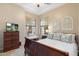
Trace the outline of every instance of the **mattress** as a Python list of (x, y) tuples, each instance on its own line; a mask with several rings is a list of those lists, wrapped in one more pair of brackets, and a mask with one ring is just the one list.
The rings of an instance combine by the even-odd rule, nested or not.
[(49, 38), (45, 39), (41, 39), (37, 41), (37, 42), (47, 46), (55, 48), (62, 51), (70, 53), (69, 54), (69, 56), (77, 56), (78, 51), (77, 48), (77, 44), (75, 43), (68, 43), (56, 40), (52, 39), (47, 39)]

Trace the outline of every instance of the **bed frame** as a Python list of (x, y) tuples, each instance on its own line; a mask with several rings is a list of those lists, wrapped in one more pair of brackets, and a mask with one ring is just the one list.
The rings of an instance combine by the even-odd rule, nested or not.
[(24, 50), (25, 55), (28, 54), (30, 56), (69, 56), (69, 53), (67, 52), (62, 51), (58, 49), (53, 48), (55, 47), (52, 48), (50, 47), (39, 43), (31, 40), (27, 38), (25, 38), (25, 43), (24, 47), (25, 51)]

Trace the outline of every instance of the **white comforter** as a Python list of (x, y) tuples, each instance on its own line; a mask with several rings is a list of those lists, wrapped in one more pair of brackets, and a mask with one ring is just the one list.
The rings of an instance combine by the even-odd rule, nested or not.
[(75, 43), (68, 43), (56, 40), (52, 39), (41, 39), (36, 42), (38, 42), (45, 45), (58, 49), (62, 51), (68, 52), (69, 54), (69, 56), (77, 56), (78, 51), (77, 50), (77, 44)]

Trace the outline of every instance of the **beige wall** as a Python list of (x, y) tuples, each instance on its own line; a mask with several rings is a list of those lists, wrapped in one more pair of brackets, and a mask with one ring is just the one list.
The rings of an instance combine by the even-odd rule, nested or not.
[(65, 5), (58, 8), (54, 10), (49, 11), (49, 12), (42, 15), (42, 16), (47, 17), (48, 17), (49, 25), (52, 25), (52, 20), (56, 19), (54, 18), (58, 19), (62, 24), (62, 22), (64, 18), (64, 17), (69, 16), (70, 16), (74, 19), (73, 23), (74, 21), (73, 27), (74, 27), (72, 31), (64, 31), (60, 28), (61, 29), (57, 32), (62, 31), (60, 32), (64, 32), (68, 33), (66, 32), (70, 33), (68, 32), (73, 33), (71, 32), (76, 33), (77, 29), (77, 4), (65, 4)]
[(31, 18), (36, 18), (36, 15), (30, 13), (26, 11), (25, 11), (17, 5), (15, 4), (0, 4), (0, 49), (3, 49), (3, 33), (5, 30), (5, 28), (6, 22), (15, 23), (19, 25), (20, 39), (21, 42), (24, 42), (25, 39), (24, 38), (26, 35), (26, 20), (28, 16)]
[(52, 27), (48, 30), (51, 32), (53, 32), (52, 24), (54, 19), (57, 18), (55, 19), (59, 19), (57, 20), (61, 22), (61, 24), (60, 24), (61, 26), (63, 22), (62, 22), (64, 18), (64, 17), (69, 16), (71, 16), (73, 19), (73, 30), (62, 30), (62, 27), (60, 26), (60, 29), (54, 32), (58, 32), (69, 33), (76, 33), (79, 37), (79, 23), (78, 19), (79, 21), (78, 15), (79, 17), (79, 10), (78, 12), (79, 6), (79, 4), (74, 4), (76, 3), (72, 4), (73, 3), (69, 4), (64, 4), (64, 5), (60, 7), (55, 9), (43, 14), (43, 15), (40, 16), (47, 17), (48, 17), (48, 21), (49, 27)]

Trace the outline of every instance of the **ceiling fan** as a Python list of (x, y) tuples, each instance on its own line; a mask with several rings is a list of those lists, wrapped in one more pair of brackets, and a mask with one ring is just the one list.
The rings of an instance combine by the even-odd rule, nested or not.
[[(41, 3), (44, 5), (51, 5), (51, 3)], [(41, 4), (38, 3), (37, 6), (38, 8), (41, 7)]]

